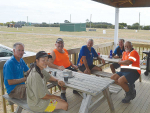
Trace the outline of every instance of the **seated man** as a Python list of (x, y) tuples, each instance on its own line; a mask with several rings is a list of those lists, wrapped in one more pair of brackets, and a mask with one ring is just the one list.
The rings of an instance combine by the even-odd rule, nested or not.
[(56, 41), (56, 45), (55, 43), (56, 49), (54, 49), (51, 53), (52, 59), (50, 59), (50, 61), (48, 65), (49, 67), (54, 68), (61, 70), (68, 69), (73, 71), (77, 71), (76, 68), (77, 70), (78, 66), (76, 66), (70, 61), (69, 57), (68, 52), (64, 47), (64, 42), (62, 38), (58, 38)]
[[(112, 58), (122, 58), (122, 54), (124, 50), (125, 52), (124, 47), (124, 39), (119, 39), (119, 45), (115, 50), (112, 56), (114, 57)], [(112, 63), (110, 66), (111, 70), (113, 74), (115, 73), (115, 69), (119, 68), (121, 66), (117, 63)], [(109, 55), (109, 57), (110, 57), (110, 56)]]
[[(56, 41), (56, 45), (55, 43), (56, 49), (54, 49), (51, 53), (52, 58), (49, 60), (48, 66), (52, 68), (55, 68), (61, 70), (68, 69), (74, 71), (78, 71), (76, 70), (78, 67), (74, 65), (73, 64), (70, 60), (69, 57), (68, 52), (64, 47), (64, 42), (62, 38), (58, 38)], [(66, 88), (62, 88), (61, 92), (64, 93), (66, 92)], [(74, 89), (73, 92), (73, 93), (77, 93)]]
[(121, 101), (124, 103), (129, 103), (130, 101), (131, 100), (135, 98), (136, 94), (135, 85), (134, 86), (135, 81), (139, 78), (141, 73), (140, 66), (140, 57), (137, 51), (132, 48), (132, 46), (131, 42), (127, 41), (125, 44), (125, 52), (123, 52), (122, 60), (117, 63), (120, 65), (121, 65), (121, 71), (116, 73), (115, 74), (111, 76), (111, 79), (115, 80), (115, 83), (121, 86), (125, 91), (126, 95), (124, 99)]
[(8, 95), (12, 98), (22, 99), (26, 99), (26, 88), (25, 84), (26, 78), (25, 76), (24, 78), (23, 71), (26, 72), (29, 70), (28, 66), (27, 66), (22, 58), (22, 57), (24, 53), (24, 44), (20, 43), (15, 43), (13, 46), (13, 51), (14, 55), (8, 60), (6, 62), (4, 65), (3, 69), (4, 81), (5, 86), (7, 90)]
[(95, 50), (92, 46), (93, 46), (93, 39), (89, 39), (87, 42), (87, 45), (82, 46), (80, 50), (79, 57), (77, 63), (79, 67), (79, 70), (85, 73), (86, 74), (91, 74), (91, 70), (97, 70), (102, 71), (102, 69), (95, 65), (93, 65), (93, 57), (97, 57), (98, 59), (102, 60), (102, 63), (105, 64), (104, 58), (103, 60), (100, 56), (99, 57)]

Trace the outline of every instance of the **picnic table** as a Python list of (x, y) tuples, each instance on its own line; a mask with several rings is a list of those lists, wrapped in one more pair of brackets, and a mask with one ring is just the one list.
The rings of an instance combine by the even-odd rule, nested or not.
[[(104, 78), (95, 76), (82, 73), (74, 72), (72, 72), (73, 77), (68, 79), (68, 83), (65, 83), (65, 87), (72, 88), (70, 89), (76, 90), (80, 92), (81, 92), (83, 98), (79, 111), (79, 113), (86, 113), (94, 111), (106, 98), (107, 100), (107, 101), (109, 105), (111, 111), (114, 111), (114, 108), (112, 100), (110, 94), (109, 89), (109, 85), (113, 84), (114, 82), (114, 80), (112, 80), (109, 78)], [(48, 72), (52, 72), (56, 71), (57, 73), (55, 77), (61, 80), (64, 80), (63, 75), (63, 71), (60, 70), (47, 67), (45, 70)], [(97, 95), (101, 93), (103, 93), (103, 96), (102, 96), (93, 103), (91, 103), (92, 97), (96, 96)]]
[(118, 59), (114, 58), (108, 58), (108, 55), (101, 55), (102, 58), (106, 61), (110, 63), (117, 63), (122, 59), (120, 58), (116, 58)]

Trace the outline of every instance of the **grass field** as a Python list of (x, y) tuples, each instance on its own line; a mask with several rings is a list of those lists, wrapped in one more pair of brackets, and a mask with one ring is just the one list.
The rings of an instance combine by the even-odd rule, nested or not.
[[(55, 48), (55, 42), (58, 37), (60, 37), (64, 39), (65, 43), (65, 48), (67, 48), (67, 49), (80, 47), (85, 44), (86, 44), (87, 38), (81, 38), (82, 36), (91, 37), (106, 37), (103, 39), (101, 38), (94, 38), (94, 44), (98, 44), (108, 42), (113, 41), (114, 35), (114, 29), (105, 29), (106, 30), (106, 34), (102, 34), (104, 29), (96, 29), (96, 31), (92, 31), (90, 32), (89, 33), (88, 28), (86, 32), (64, 32), (60, 31), (58, 27), (28, 27), (18, 28), (18, 31), (17, 28), (12, 28), (0, 27), (0, 31), (4, 31), (2, 32), (0, 32), (0, 43), (7, 46), (12, 47), (12, 45), (16, 42), (21, 42), (25, 44), (25, 50), (28, 51), (38, 52), (40, 50), (44, 50), (48, 52), (49, 52)], [(139, 32), (135, 32), (135, 30), (128, 30), (122, 29), (124, 30), (119, 30), (119, 38), (123, 38), (127, 40), (130, 39), (134, 39), (135, 41), (133, 42), (136, 42), (137, 39), (144, 40), (149, 40), (150, 42), (150, 31), (148, 30), (140, 30)], [(15, 34), (16, 32), (23, 33), (29, 33), (27, 34)], [(58, 35), (60, 36), (53, 36), (49, 34)], [(30, 33), (36, 33), (34, 34), (28, 34)], [(112, 38), (110, 39), (105, 39), (106, 38)], [(67, 35), (71, 35), (70, 37)], [(14, 33), (9, 33), (12, 32)], [(142, 43), (141, 41), (140, 43)], [(145, 41), (144, 43), (146, 43)], [(66, 35), (68, 36), (65, 36)], [(81, 37), (78, 37), (79, 36)]]
[[(60, 37), (64, 39), (65, 44), (65, 48), (68, 49), (81, 47), (81, 46), (86, 44), (87, 38), (80, 38), (83, 36), (95, 37), (100, 37), (113, 38), (111, 39), (94, 38), (94, 44), (99, 44), (113, 41), (114, 35), (114, 29), (105, 29), (106, 30), (106, 34), (102, 34), (104, 29), (96, 29), (96, 32), (93, 31), (89, 33), (87, 28), (87, 32), (61, 32), (58, 27), (44, 27), (46, 28), (38, 27), (27, 27), (19, 28), (17, 31), (17, 28), (12, 28), (0, 27), (0, 44), (2, 44), (12, 48), (12, 45), (16, 42), (21, 42), (25, 44), (25, 50), (28, 51), (37, 52), (41, 50), (48, 52), (52, 51), (55, 47), (55, 45), (56, 39)], [(137, 39), (142, 40), (149, 40), (150, 42), (150, 31), (146, 30), (140, 30), (139, 32), (135, 32), (135, 30), (119, 30), (119, 38), (123, 38), (126, 40), (130, 39), (134, 39), (134, 41), (135, 43)], [(35, 34), (16, 34), (16, 32), (25, 33), (37, 33)], [(0, 101), (0, 113), (2, 112), (1, 98)], [(61, 36), (53, 36), (49, 34), (56, 34)], [(73, 35), (72, 37), (66, 36), (63, 35)], [(143, 41), (139, 42), (137, 43), (143, 43), (141, 42)], [(81, 36), (81, 37), (77, 37), (77, 36)], [(8, 112), (10, 110), (9, 108)], [(41, 35), (44, 34), (46, 35)], [(146, 43), (145, 41), (144, 43)], [(148, 41), (147, 43), (149, 43)], [(11, 32), (13, 33), (10, 33)]]

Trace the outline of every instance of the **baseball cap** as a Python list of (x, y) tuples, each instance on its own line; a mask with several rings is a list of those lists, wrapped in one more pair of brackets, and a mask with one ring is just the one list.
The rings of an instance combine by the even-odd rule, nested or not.
[(64, 42), (62, 38), (58, 38), (56, 41), (56, 43), (60, 42)]
[(44, 57), (52, 58), (52, 56), (47, 54), (45, 51), (39, 51), (36, 55), (36, 59), (38, 59)]

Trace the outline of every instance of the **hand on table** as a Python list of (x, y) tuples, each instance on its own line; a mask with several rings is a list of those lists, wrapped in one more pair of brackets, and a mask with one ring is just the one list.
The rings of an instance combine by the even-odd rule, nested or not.
[(63, 66), (58, 66), (59, 71), (60, 70), (64, 70), (66, 68)]
[(65, 84), (63, 81), (59, 80), (58, 81), (58, 85), (60, 86), (64, 86)]
[(78, 66), (74, 65), (71, 66), (75, 69), (78, 69)]
[(91, 70), (89, 68), (87, 69), (86, 67), (86, 71), (85, 69), (84, 73), (89, 74), (91, 74)]
[(116, 59), (120, 57), (118, 56), (114, 56), (115, 57), (112, 57)]

